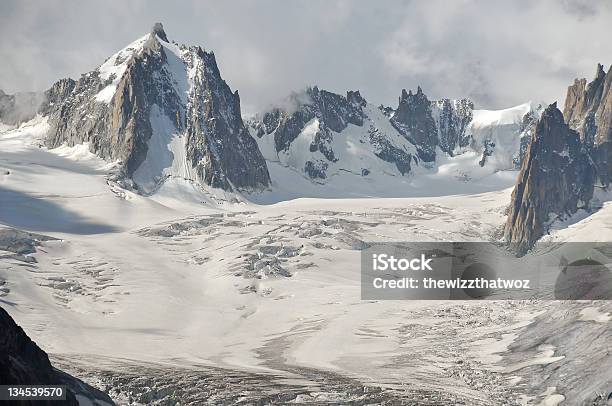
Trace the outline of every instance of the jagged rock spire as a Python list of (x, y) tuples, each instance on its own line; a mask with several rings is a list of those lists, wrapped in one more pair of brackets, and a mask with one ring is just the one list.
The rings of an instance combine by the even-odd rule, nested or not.
[(591, 82), (587, 83), (586, 79), (576, 79), (572, 85), (568, 87), (564, 111), (564, 117), (569, 126), (580, 133), (581, 139), (591, 150), (591, 154), (597, 165), (599, 181), (607, 186), (612, 180), (612, 66), (606, 73), (602, 64), (598, 64), (595, 77)]
[(357, 91), (347, 91), (347, 95), (346, 97), (349, 103), (353, 103), (363, 107), (367, 104), (365, 100), (361, 95), (359, 90), (355, 90)]
[[(108, 66), (103, 65), (91, 74), (82, 76), (78, 81), (57, 82), (47, 93), (48, 102), (45, 113), (48, 117), (49, 129), (45, 142), (48, 147), (89, 143), (91, 152), (105, 159), (119, 162), (120, 172), (117, 179), (125, 185), (147, 194), (155, 192), (165, 181), (174, 178), (191, 181), (229, 191), (238, 190), (259, 190), (269, 186), (270, 180), (265, 161), (255, 142), (248, 132), (241, 118), (239, 95), (231, 90), (220, 74), (213, 54), (204, 52), (199, 47), (182, 47), (179, 55), (173, 53), (161, 23), (153, 25), (151, 33), (118, 52), (116, 58), (109, 60), (113, 71), (120, 73), (115, 77), (107, 76)], [(175, 152), (165, 145), (171, 134), (179, 134), (185, 138), (184, 151), (185, 161), (177, 162)], [(195, 70), (193, 77), (188, 76), (187, 70), (191, 67)], [(170, 58), (177, 69), (171, 69), (169, 65)], [(157, 164), (161, 159), (169, 165), (163, 166)], [(189, 83), (189, 90), (178, 84)], [(87, 117), (83, 117), (82, 111), (87, 111)], [(155, 52), (149, 52), (151, 46)]]
[(605, 72), (602, 64), (598, 63), (595, 77), (596, 80), (599, 79), (603, 78), (605, 76), (606, 72)]
[(564, 121), (563, 115), (554, 102), (547, 107), (537, 125), (520, 171), (516, 186), (513, 192), (507, 222), (505, 228), (505, 237), (513, 249), (522, 255), (529, 250), (537, 240), (547, 232), (551, 221), (574, 213), (585, 205), (593, 196), (594, 170), (588, 153), (580, 141), (578, 133), (570, 128)]
[(156, 22), (153, 26), (151, 30), (151, 33), (156, 35), (161, 39), (166, 42), (170, 42), (169, 41), (164, 30), (163, 25), (161, 22)]
[(431, 103), (427, 97), (419, 86), (415, 95), (411, 91), (407, 92), (403, 89), (399, 100), (399, 104), (390, 123), (410, 142), (417, 146), (419, 158), (427, 162), (433, 162), (435, 159), (435, 148), (438, 143), (437, 128), (432, 115)]

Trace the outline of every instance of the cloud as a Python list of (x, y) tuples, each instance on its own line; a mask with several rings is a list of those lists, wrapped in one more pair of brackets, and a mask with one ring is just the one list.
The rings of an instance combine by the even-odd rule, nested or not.
[(479, 107), (500, 108), (518, 104), (527, 100), (562, 101), (566, 87), (577, 77), (592, 77), (597, 62), (612, 64), (612, 27), (612, 7), (609, 2), (585, 0), (492, 2), (482, 0), (357, 2), (340, 0), (284, 1), (280, 0), (227, 2), (199, 1), (129, 1), (125, 2), (54, 0), (44, 2), (4, 0), (0, 6), (0, 87), (8, 92), (45, 89), (57, 79), (68, 76), (76, 77), (102, 63), (104, 59), (150, 29), (154, 22), (162, 21), (170, 38), (182, 43), (197, 44), (214, 51), (223, 76), (231, 87), (239, 90), (244, 112), (252, 113), (282, 101), (292, 91), (311, 85), (342, 93), (350, 89), (359, 89), (370, 102), (395, 105), (401, 89), (421, 86), (430, 98), (471, 97)]

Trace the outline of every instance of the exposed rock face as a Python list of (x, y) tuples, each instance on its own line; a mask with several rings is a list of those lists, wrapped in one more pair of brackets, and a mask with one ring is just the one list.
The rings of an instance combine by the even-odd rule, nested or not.
[[(545, 232), (553, 219), (575, 213), (580, 208), (587, 209), (597, 181), (607, 187), (612, 178), (612, 69), (606, 73), (602, 65), (598, 65), (594, 80), (587, 84), (587, 79), (576, 79), (568, 89), (563, 114), (561, 118), (557, 109), (550, 106), (545, 112), (536, 127), (522, 165), (518, 181), (512, 196), (512, 201), (505, 232), (507, 240), (520, 252), (527, 251)], [(527, 121), (526, 128), (531, 125)]]
[(228, 190), (237, 189), (259, 189), (269, 185), (269, 177), (264, 159), (244, 126), (240, 112), (240, 100), (237, 92), (233, 93), (221, 76), (213, 53), (206, 52), (199, 47), (188, 47), (169, 42), (162, 26), (158, 22), (151, 32), (111, 57), (96, 70), (86, 74), (76, 81), (65, 79), (58, 82), (46, 93), (47, 101), (41, 109), (49, 116), (50, 129), (46, 142), (49, 147), (89, 143), (90, 150), (105, 159), (119, 162), (127, 177), (134, 180), (137, 187), (145, 192), (151, 192), (169, 177), (177, 177)]
[(10, 404), (21, 405), (70, 405), (86, 404), (103, 405), (114, 405), (112, 399), (105, 393), (66, 373), (56, 369), (52, 366), (46, 353), (33, 342), (4, 309), (0, 307), (0, 383), (4, 385), (65, 385), (67, 388), (65, 401), (14, 401)]
[[(0, 382), (5, 385), (61, 385), (65, 384), (61, 377), (53, 368), (46, 353), (37, 346), (13, 320), (7, 312), (0, 307)], [(22, 401), (15, 404), (30, 405), (53, 405), (58, 401)], [(68, 390), (65, 405), (78, 405), (75, 395)]]
[[(529, 103), (503, 110), (476, 110), (469, 99), (430, 101), (419, 87), (415, 93), (403, 91), (397, 111), (383, 105), (375, 106), (370, 104), (356, 91), (350, 91), (344, 96), (313, 87), (303, 92), (291, 95), (283, 107), (274, 107), (259, 117), (249, 121), (248, 126), (268, 162), (279, 162), (320, 183), (332, 175), (352, 173), (371, 178), (381, 174), (404, 175), (410, 174), (415, 166), (433, 167), (437, 152), (451, 157), (468, 152), (481, 154), (480, 166), (489, 166), (491, 171), (517, 169), (524, 156), (527, 144), (541, 110)], [(463, 179), (470, 178), (459, 166), (455, 174)]]
[(332, 146), (333, 140), (333, 132), (340, 133), (350, 124), (363, 126), (363, 117), (362, 104), (366, 102), (361, 97), (358, 91), (348, 93), (346, 97), (323, 90), (319, 90), (316, 86), (307, 89), (304, 94), (295, 94), (291, 96), (289, 102), (295, 110), (293, 112), (277, 108), (263, 115), (262, 125), (258, 126), (258, 137), (273, 133), (275, 149), (277, 153), (287, 152), (293, 142), (300, 134), (310, 121), (316, 120), (317, 127), (308, 149), (312, 153), (319, 151), (322, 156), (318, 159), (312, 159), (305, 162), (303, 170), (312, 178), (326, 178), (326, 171), (330, 164), (338, 161)]
[(426, 162), (431, 162), (435, 160), (436, 152), (436, 146), (452, 157), (458, 148), (468, 147), (471, 141), (469, 130), (469, 126), (472, 121), (474, 106), (472, 101), (468, 99), (460, 99), (456, 100), (446, 99), (430, 101), (419, 86), (415, 95), (411, 91), (407, 92), (403, 88), (398, 107), (391, 118), (392, 125), (411, 142), (416, 145), (421, 159)]
[(263, 118), (264, 125), (261, 129), (267, 134), (274, 132), (274, 141), (277, 151), (286, 151), (290, 145), (298, 136), (307, 123), (315, 118), (319, 120), (319, 130), (310, 149), (320, 150), (329, 161), (334, 161), (333, 151), (329, 149), (329, 143), (331, 139), (330, 131), (339, 132), (344, 130), (349, 123), (359, 126), (363, 125), (363, 113), (361, 109), (363, 100), (358, 92), (349, 92), (348, 98), (340, 95), (319, 89), (315, 86), (306, 90), (305, 94), (295, 94), (291, 96), (290, 103), (294, 104), (297, 110), (293, 112), (275, 109), (265, 114)]
[(39, 93), (31, 92), (24, 92), (11, 95), (7, 94), (0, 90), (0, 122), (9, 125), (16, 125), (22, 122), (32, 119), (37, 113), (44, 100), (44, 95)]
[(572, 128), (579, 132), (583, 142), (591, 151), (592, 156), (597, 166), (597, 175), (601, 183), (608, 186), (612, 178), (612, 68), (605, 72), (603, 66), (598, 64), (595, 79), (587, 84), (586, 79), (576, 79), (573, 85), (568, 87), (564, 111), (565, 120)]
[(524, 253), (531, 248), (535, 241), (547, 232), (547, 228), (551, 221), (557, 218), (572, 214), (586, 205), (592, 197), (595, 171), (587, 149), (581, 142), (579, 134), (566, 124), (562, 114), (554, 103), (545, 110), (537, 124), (520, 171), (516, 186), (512, 194), (512, 199), (507, 222), (505, 228), (505, 238), (518, 253)]
[(40, 113), (44, 115), (51, 113), (55, 109), (59, 108), (59, 105), (69, 98), (75, 87), (77, 82), (69, 78), (65, 78), (54, 83), (51, 88), (44, 92), (44, 100), (39, 109)]
[(417, 146), (418, 155), (420, 159), (426, 162), (431, 162), (435, 160), (435, 149), (439, 142), (436, 124), (433, 118), (432, 113), (431, 103), (419, 86), (415, 95), (411, 91), (407, 93), (403, 88), (399, 101), (399, 105), (390, 121), (395, 128), (408, 140), (413, 144)]
[(347, 172), (367, 177), (377, 166), (391, 164), (400, 175), (409, 173), (412, 163), (417, 161), (415, 147), (404, 139), (399, 138), (397, 132), (388, 123), (388, 118), (377, 108), (368, 104), (358, 91), (348, 91), (345, 96), (319, 89), (315, 86), (290, 96), (285, 107), (274, 108), (249, 124), (255, 137), (268, 160), (278, 162), (304, 172), (309, 178), (321, 181), (336, 173)]
[(535, 110), (531, 110), (524, 115), (519, 129), (520, 135), (520, 141), (518, 154), (513, 159), (514, 165), (516, 169), (520, 169), (526, 155), (529, 145), (534, 133), (543, 107), (540, 104)]
[(452, 156), (457, 147), (465, 147), (469, 145), (470, 140), (466, 133), (469, 125), (473, 118), (474, 103), (468, 99), (450, 100), (452, 99), (443, 99), (433, 102), (434, 121), (437, 123), (438, 131), (438, 143), (441, 150)]

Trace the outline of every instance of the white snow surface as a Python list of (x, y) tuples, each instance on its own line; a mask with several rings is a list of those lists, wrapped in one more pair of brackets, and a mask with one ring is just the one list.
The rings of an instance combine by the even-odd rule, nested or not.
[(494, 170), (506, 170), (514, 168), (514, 159), (518, 157), (521, 137), (521, 125), (524, 117), (527, 113), (532, 112), (539, 114), (542, 104), (535, 105), (531, 101), (511, 108), (499, 110), (487, 110), (477, 109), (473, 111), (473, 118), (467, 130), (473, 139), (473, 144), (470, 148), (482, 153), (484, 146), (486, 140), (495, 144), (493, 155), (487, 158), (486, 166)]
[[(351, 248), (346, 237), (379, 241), (477, 241), (493, 239), (505, 218), (513, 172), (492, 172), (475, 183), (456, 178), (455, 160), (441, 162), (438, 169), (395, 185), (396, 193), (387, 192), (392, 180), (381, 186), (372, 181), (370, 198), (346, 177), (332, 177), (324, 189), (276, 162), (270, 167), (276, 184), (268, 194), (259, 195), (260, 203), (197, 187), (182, 177), (181, 156), (168, 159), (181, 139), (173, 130), (162, 114), (151, 119), (157, 123), (148, 167), (149, 172), (176, 175), (151, 197), (116, 188), (108, 179), (109, 164), (79, 148), (47, 150), (38, 146), (47, 124), (42, 118), (0, 135), (0, 226), (18, 228), (58, 238), (41, 244), (32, 265), (0, 255), (0, 277), (4, 282), (0, 298), (1, 304), (40, 346), (52, 354), (75, 359), (127, 359), (171, 365), (195, 365), (272, 372), (297, 380), (294, 367), (332, 371), (383, 387), (416, 387), (451, 392), (485, 404), (499, 393), (509, 372), (515, 377), (534, 365), (562, 364), (569, 348), (542, 346), (532, 359), (502, 369), (498, 363), (510, 343), (545, 307), (563, 306), (555, 303), (489, 301), (485, 302), (367, 301), (360, 300), (360, 252)], [(604, 204), (600, 212), (552, 234), (566, 241), (612, 237), (612, 206)], [(580, 316), (593, 327), (609, 321), (610, 308), (600, 305), (595, 312), (588, 302)], [(274, 268), (257, 261), (274, 259), (291, 274), (290, 278), (269, 273)], [(551, 404), (565, 396), (558, 391), (534, 395), (535, 400)], [(246, 276), (245, 272), (258, 268), (261, 279)], [(334, 185), (344, 198), (328, 193)], [(470, 381), (484, 385), (476, 389)]]
[(150, 121), (152, 130), (152, 134), (148, 142), (148, 148), (146, 158), (133, 174), (133, 179), (145, 193), (153, 193), (163, 181), (169, 178), (174, 178), (190, 180), (195, 180), (195, 174), (192, 167), (188, 162), (186, 156), (185, 141), (186, 135), (178, 130), (176, 126), (158, 106), (153, 105), (150, 114)]

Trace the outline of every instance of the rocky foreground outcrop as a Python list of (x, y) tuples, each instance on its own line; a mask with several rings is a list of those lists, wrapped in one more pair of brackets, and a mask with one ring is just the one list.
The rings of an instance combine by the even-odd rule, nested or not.
[(531, 248), (537, 239), (546, 233), (548, 225), (554, 220), (574, 213), (581, 208), (585, 208), (592, 197), (595, 174), (595, 169), (589, 154), (578, 133), (570, 128), (564, 121), (563, 115), (554, 102), (543, 113), (537, 124), (520, 171), (516, 186), (513, 192), (505, 230), (505, 237), (515, 251), (521, 254)]
[(169, 177), (176, 177), (227, 190), (251, 190), (268, 187), (270, 180), (265, 162), (254, 141), (247, 132), (241, 117), (239, 94), (231, 91), (221, 76), (213, 53), (196, 46), (188, 47), (169, 42), (162, 26), (158, 22), (151, 32), (112, 56), (96, 70), (83, 75), (78, 80), (66, 79), (58, 81), (46, 93), (46, 101), (40, 111), (47, 116), (50, 127), (46, 142), (48, 147), (87, 143), (92, 152), (109, 161), (118, 161), (125, 177), (134, 181), (135, 187), (145, 192), (152, 192)]
[(0, 307), (0, 383), (4, 385), (66, 385), (68, 388), (65, 401), (44, 401), (40, 400), (32, 401), (10, 401), (15, 405), (55, 405), (59, 404), (66, 405), (78, 405), (77, 396), (89, 404), (104, 405), (113, 405), (112, 400), (105, 394), (71, 376), (53, 368), (46, 353), (38, 347), (14, 321), (6, 311)]

